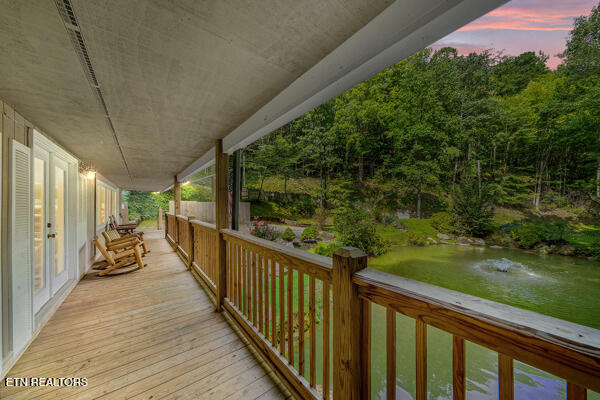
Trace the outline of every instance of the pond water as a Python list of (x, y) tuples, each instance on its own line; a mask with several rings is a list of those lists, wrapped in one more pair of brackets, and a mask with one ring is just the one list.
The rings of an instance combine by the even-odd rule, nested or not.
[[(531, 253), (507, 249), (495, 249), (487, 247), (438, 245), (425, 247), (395, 247), (385, 255), (369, 261), (369, 267), (379, 270), (544, 314), (595, 328), (600, 330), (600, 263), (577, 258)], [(428, 326), (428, 387), (430, 399), (452, 399), (452, 340), (451, 335)], [(468, 342), (466, 351), (467, 369), (467, 395), (469, 399), (498, 399), (497, 368), (497, 353)], [(415, 320), (397, 314), (397, 387), (398, 399), (415, 399)], [(515, 361), (515, 399), (564, 399), (566, 395), (566, 384), (563, 380)], [(374, 305), (373, 314), (372, 385), (373, 399), (385, 398), (385, 309)], [(600, 399), (600, 394), (589, 392), (589, 399)]]

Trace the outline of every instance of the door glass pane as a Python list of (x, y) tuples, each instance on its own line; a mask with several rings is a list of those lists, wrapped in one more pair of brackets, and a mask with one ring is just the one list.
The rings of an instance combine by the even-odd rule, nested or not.
[(96, 185), (96, 225), (100, 225), (102, 222), (100, 208), (100, 186), (98, 185)]
[(34, 158), (34, 288), (36, 293), (45, 286), (44, 265), (45, 243), (45, 163), (43, 159)]
[(55, 269), (55, 275), (59, 275), (65, 268), (65, 206), (65, 195), (66, 191), (65, 184), (65, 171), (57, 166), (55, 169), (55, 197), (54, 201), (55, 207)]
[(101, 189), (101, 198), (100, 202), (101, 206), (101, 222), (104, 223), (106, 222), (106, 207), (105, 209), (106, 203), (106, 196), (105, 191), (106, 191), (105, 187), (102, 186)]

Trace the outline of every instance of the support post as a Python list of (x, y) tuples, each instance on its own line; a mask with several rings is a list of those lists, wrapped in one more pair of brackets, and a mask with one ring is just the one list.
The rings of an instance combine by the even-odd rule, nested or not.
[(233, 165), (233, 181), (232, 204), (232, 229), (239, 230), (239, 226), (240, 218), (239, 214), (240, 208), (241, 186), (241, 150), (237, 150), (234, 152)]
[(216, 257), (217, 278), (216, 287), (216, 311), (220, 312), (222, 309), (226, 291), (226, 243), (221, 234), (221, 229), (228, 228), (228, 155), (223, 153), (221, 139), (217, 139), (215, 145), (215, 163), (216, 185), (215, 211), (216, 227), (216, 244), (217, 242)]
[(361, 369), (363, 355), (361, 351), (362, 329), (361, 325), (364, 318), (364, 307), (359, 297), (357, 288), (352, 281), (352, 276), (357, 272), (367, 267), (367, 255), (359, 249), (348, 247), (344, 247), (337, 250), (333, 256), (333, 269), (332, 273), (333, 293), (333, 327), (334, 331), (333, 342), (333, 399), (359, 400), (361, 396), (362, 381), (363, 375)]
[(196, 217), (190, 216), (188, 218), (188, 232), (187, 236), (188, 240), (187, 246), (188, 252), (188, 266), (187, 264), (188, 269), (191, 269), (192, 264), (194, 260), (194, 230), (192, 222), (191, 221)]
[(178, 182), (176, 175), (174, 178), (174, 203), (175, 207), (174, 212), (175, 216), (180, 215), (181, 211), (181, 186), (180, 182)]
[(161, 207), (159, 207), (157, 218), (157, 230), (162, 230), (163, 228), (163, 211)]

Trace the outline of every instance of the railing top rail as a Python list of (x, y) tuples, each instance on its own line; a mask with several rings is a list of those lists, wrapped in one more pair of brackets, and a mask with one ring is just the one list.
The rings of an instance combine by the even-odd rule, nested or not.
[(216, 230), (216, 225), (214, 224), (194, 219), (189, 221), (192, 222), (190, 223), (212, 230)]
[(266, 253), (272, 259), (284, 265), (299, 269), (324, 281), (330, 282), (332, 274), (332, 259), (330, 258), (289, 247), (234, 230), (228, 229), (221, 229), (221, 232), (227, 237), (235, 239)]
[(190, 219), (187, 217), (188, 216), (180, 215), (175, 216), (179, 219), (186, 220)]
[(163, 213), (165, 214), (165, 216), (175, 217), (175, 214), (167, 212)]
[(462, 338), (579, 384), (595, 391), (600, 391), (600, 330), (562, 320), (409, 279), (367, 268), (355, 274), (353, 280), (358, 287), (360, 296), (375, 303), (389, 308)]

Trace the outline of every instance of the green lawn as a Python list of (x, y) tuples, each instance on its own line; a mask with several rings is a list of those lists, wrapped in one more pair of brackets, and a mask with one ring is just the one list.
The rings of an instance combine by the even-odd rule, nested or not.
[(566, 239), (572, 244), (577, 246), (590, 247), (596, 243), (600, 242), (600, 226), (594, 225), (587, 225), (581, 222), (571, 223), (571, 231)]
[(436, 238), (437, 230), (431, 226), (431, 219), (421, 219), (411, 218), (409, 219), (402, 219), (401, 221), (406, 227), (408, 231), (404, 232), (389, 225), (379, 224), (377, 226), (377, 231), (383, 238), (392, 242), (392, 245), (399, 245), (406, 244), (408, 235), (409, 232), (420, 232), (437, 240)]
[(156, 228), (157, 222), (156, 220), (145, 220), (141, 222), (140, 223), (138, 226), (140, 228)]

